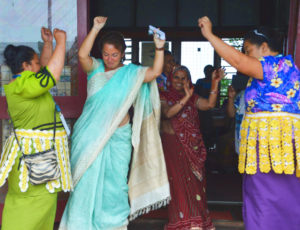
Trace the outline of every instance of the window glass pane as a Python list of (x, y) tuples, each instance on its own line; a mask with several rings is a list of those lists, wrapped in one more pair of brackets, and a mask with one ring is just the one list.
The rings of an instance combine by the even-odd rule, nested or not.
[[(144, 66), (152, 66), (155, 53), (155, 47), (154, 42), (150, 41), (142, 41), (140, 42), (139, 43), (139, 62)], [(171, 43), (171, 42), (166, 41), (165, 45), (165, 49), (170, 51), (172, 50)]]
[[(0, 53), (2, 54), (5, 48), (8, 44), (19, 45), (24, 45), (32, 47), (39, 56), (42, 49), (43, 43), (40, 32), (42, 26), (46, 27), (52, 30), (56, 28), (64, 29), (67, 33), (66, 53), (65, 66), (62, 73), (61, 80), (50, 92), (56, 96), (62, 96), (77, 95), (77, 75), (78, 70), (77, 47), (77, 0), (71, 0), (57, 1), (51, 0), (39, 1), (38, 5), (36, 0), (15, 0), (11, 1), (0, 1), (0, 7), (1, 11), (0, 18)], [(3, 56), (1, 54), (0, 59), (1, 78), (0, 83), (1, 94), (3, 95), (2, 85), (9, 82), (11, 75), (9, 68), (5, 65)]]
[[(226, 61), (222, 58), (221, 59), (221, 66), (225, 68), (226, 75), (224, 79), (221, 80), (220, 97), (220, 105), (222, 105), (224, 100), (227, 98), (227, 90), (229, 85), (231, 85), (233, 75), (236, 75), (237, 71), (234, 67), (233, 67)], [(241, 38), (223, 38), (222, 40), (226, 43), (240, 51), (242, 50), (243, 43), (243, 39)]]
[(209, 42), (182, 42), (181, 45), (181, 64), (186, 66), (190, 71), (193, 83), (196, 83), (197, 79), (202, 78), (204, 78), (204, 74), (203, 70), (206, 65), (213, 65), (214, 59), (214, 50), (212, 46), (211, 46)]
[(132, 62), (132, 39), (130, 38), (125, 38), (126, 49), (125, 52), (125, 61), (123, 63), (127, 65), (128, 64)]
[[(65, 66), (62, 72), (61, 80), (57, 84), (57, 86), (51, 89), (51, 93), (56, 96), (73, 96), (77, 95), (78, 89), (77, 79), (78, 73), (78, 60), (77, 55), (78, 51), (77, 36), (77, 0), (65, 0), (61, 1), (47, 0), (42, 1), (30, 0), (13, 0), (9, 1), (0, 1), (0, 7), (1, 11), (0, 16), (0, 95), (4, 96), (3, 87), (4, 84), (8, 84), (11, 79), (12, 74), (8, 66), (4, 64), (3, 52), (6, 46), (10, 44), (17, 46), (22, 45), (28, 46), (34, 49), (37, 54), (40, 55), (43, 44), (41, 37), (41, 27), (46, 27), (52, 30), (55, 28), (59, 28), (65, 30), (67, 34), (66, 51)], [(10, 133), (11, 126), (9, 125), (7, 120), (0, 120), (0, 149), (2, 149), (3, 144)], [(73, 120), (67, 119), (68, 125)]]

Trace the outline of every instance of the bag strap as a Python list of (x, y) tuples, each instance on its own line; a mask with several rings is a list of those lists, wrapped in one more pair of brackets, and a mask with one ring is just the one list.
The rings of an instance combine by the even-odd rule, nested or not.
[(20, 169), (20, 165), (22, 160), (24, 156), (24, 154), (22, 150), (21, 146), (15, 131), (14, 124), (12, 118), (8, 109), (7, 110), (8, 114), (11, 122), (12, 124), (14, 135), (18, 145), (19, 149), (22, 154), (22, 155), (19, 160), (18, 169), (18, 170)]
[(56, 104), (55, 102), (54, 116), (54, 124), (53, 135), (53, 139), (52, 146), (54, 150), (55, 147), (55, 141), (56, 127), (56, 113), (57, 109)]

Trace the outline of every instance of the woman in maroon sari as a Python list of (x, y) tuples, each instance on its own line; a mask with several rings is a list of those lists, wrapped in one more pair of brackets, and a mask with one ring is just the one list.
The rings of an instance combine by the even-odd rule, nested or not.
[(161, 134), (171, 191), (171, 200), (168, 210), (169, 222), (164, 228), (168, 230), (174, 229), (187, 230), (193, 229), (204, 230), (208, 230), (215, 229), (212, 223), (206, 203), (206, 184), (204, 168), (206, 157), (206, 151), (200, 131), (200, 124), (198, 116), (198, 110), (207, 110), (213, 108), (216, 102), (219, 82), (224, 75), (224, 71), (221, 69), (214, 71), (212, 81), (210, 95), (208, 99), (202, 98), (195, 94), (191, 82), (190, 71), (185, 66), (179, 66), (174, 70), (169, 90), (161, 93), (162, 119), (161, 130)]

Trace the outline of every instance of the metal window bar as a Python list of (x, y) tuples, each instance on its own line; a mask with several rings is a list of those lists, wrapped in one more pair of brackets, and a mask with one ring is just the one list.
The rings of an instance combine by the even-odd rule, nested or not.
[(125, 59), (124, 64), (128, 64), (132, 62), (132, 39), (130, 38), (126, 38), (124, 39), (125, 41), (126, 46), (125, 55)]

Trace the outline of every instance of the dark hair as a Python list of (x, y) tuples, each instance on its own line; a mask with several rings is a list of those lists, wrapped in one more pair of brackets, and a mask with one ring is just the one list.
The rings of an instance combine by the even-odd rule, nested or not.
[(181, 66), (176, 67), (173, 72), (173, 76), (177, 71), (183, 71), (187, 73), (187, 76), (190, 81), (191, 81), (191, 75), (189, 69), (185, 66), (181, 65)]
[(210, 77), (212, 73), (216, 68), (211, 65), (206, 65), (204, 68), (204, 72), (205, 76), (206, 76)]
[(171, 55), (173, 54), (168, 50), (164, 50), (164, 56)]
[(29, 63), (33, 60), (35, 52), (31, 47), (20, 45), (22, 46), (7, 45), (4, 51), (5, 64), (6, 63), (10, 68), (12, 73), (15, 74), (19, 73), (23, 71), (23, 67), (22, 66), (23, 62)]
[(244, 36), (244, 42), (247, 41), (254, 45), (261, 46), (263, 42), (266, 42), (268, 45), (271, 51), (281, 53), (283, 48), (283, 39), (284, 37), (282, 33), (273, 29), (266, 27), (260, 27), (260, 28), (250, 31)]
[(100, 51), (102, 54), (102, 51), (104, 44), (111, 44), (115, 46), (115, 48), (119, 50), (122, 54), (125, 52), (126, 46), (124, 39), (124, 37), (122, 34), (122, 33), (115, 31), (111, 31), (106, 33), (101, 37), (99, 44)]
[(132, 65), (133, 64), (140, 66), (142, 65), (140, 62), (136, 61), (132, 61)]

